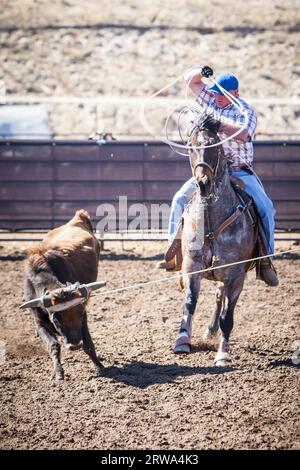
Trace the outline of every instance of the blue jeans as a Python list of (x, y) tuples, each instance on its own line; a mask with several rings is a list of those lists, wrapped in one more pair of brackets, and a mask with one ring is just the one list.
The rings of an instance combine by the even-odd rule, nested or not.
[[(255, 174), (251, 174), (244, 170), (238, 169), (232, 169), (232, 174), (242, 180), (245, 185), (245, 191), (253, 198), (262, 221), (264, 231), (263, 235), (266, 249), (268, 254), (274, 253), (274, 248), (275, 210), (272, 202), (265, 192), (261, 182)], [(175, 236), (178, 223), (181, 221), (182, 215), (186, 206), (193, 194), (197, 189), (197, 183), (194, 177), (192, 177), (183, 185), (175, 195), (172, 202), (169, 223), (169, 244), (171, 244)]]

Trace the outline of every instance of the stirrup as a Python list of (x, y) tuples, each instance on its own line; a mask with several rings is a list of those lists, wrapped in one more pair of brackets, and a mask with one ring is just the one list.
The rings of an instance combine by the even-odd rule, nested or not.
[(182, 250), (181, 249), (181, 241), (183, 224), (183, 220), (182, 218), (178, 225), (173, 240), (170, 245), (166, 253), (165, 258), (166, 261), (172, 261), (177, 253)]
[(280, 283), (277, 276), (277, 272), (270, 258), (262, 258), (264, 259), (258, 261), (257, 270), (257, 279), (264, 281), (267, 285), (272, 286), (276, 286)]
[(174, 258), (169, 261), (166, 261), (166, 259), (163, 261), (157, 263), (156, 265), (156, 269), (165, 269), (170, 272), (176, 272), (181, 270), (182, 264), (182, 256), (181, 251), (175, 255)]
[(167, 271), (171, 270), (172, 271), (175, 269), (176, 265), (176, 264), (175, 260), (167, 261), (163, 260), (165, 261), (161, 261), (156, 264), (156, 269), (166, 269)]
[(269, 267), (260, 268), (260, 271), (258, 279), (259, 279), (265, 282), (268, 286), (272, 286), (273, 287), (278, 286), (279, 282), (276, 271), (271, 264)]

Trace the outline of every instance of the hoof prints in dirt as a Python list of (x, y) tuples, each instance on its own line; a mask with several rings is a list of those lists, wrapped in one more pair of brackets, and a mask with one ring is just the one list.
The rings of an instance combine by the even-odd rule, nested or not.
[[(275, 260), (281, 283), (279, 292), (268, 289), (250, 273), (237, 306), (233, 334), (233, 363), (231, 368), (220, 369), (214, 366), (215, 344), (205, 346), (201, 340), (215, 304), (213, 283), (204, 281), (195, 317), (192, 354), (176, 356), (171, 352), (176, 336), (181, 315), (182, 295), (177, 289), (176, 281), (161, 289), (157, 286), (91, 300), (88, 314), (90, 330), (105, 367), (98, 378), (83, 351), (69, 353), (62, 348), (63, 360), (66, 377), (64, 382), (51, 381), (52, 363), (37, 337), (29, 315), (17, 309), (22, 286), (23, 263), (19, 261), (2, 261), (0, 284), (3, 293), (0, 309), (1, 339), (6, 346), (6, 360), (1, 366), (0, 378), (1, 412), (1, 449), (197, 449), (219, 448), (252, 449), (298, 449), (300, 440), (298, 396), (299, 392), (299, 366), (292, 364), (293, 342), (299, 339), (299, 316), (297, 316), (299, 260)], [(100, 274), (106, 278), (110, 288), (120, 287), (124, 278), (127, 285), (161, 276), (154, 269), (155, 261), (142, 259), (107, 259), (100, 260)], [(18, 286), (14, 292), (7, 285)]]

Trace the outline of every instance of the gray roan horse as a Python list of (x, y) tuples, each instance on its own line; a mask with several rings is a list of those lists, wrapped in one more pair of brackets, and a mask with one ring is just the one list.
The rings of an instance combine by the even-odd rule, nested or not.
[[(189, 205), (188, 212), (191, 216), (185, 216), (182, 231), (182, 252), (183, 258), (182, 273), (190, 273), (214, 266), (219, 266), (251, 258), (255, 255), (256, 239), (256, 232), (250, 216), (241, 203), (231, 184), (228, 163), (224, 156), (223, 148), (220, 146), (190, 151), (190, 161), (193, 172), (199, 186), (199, 190), (192, 199)], [(182, 276), (182, 281), (185, 291), (185, 296), (182, 321), (179, 334), (174, 349), (175, 353), (191, 352), (192, 321), (199, 293), (201, 278), (217, 281), (216, 302), (216, 307), (209, 325), (205, 333), (205, 339), (209, 339), (216, 335), (220, 326), (221, 336), (219, 349), (215, 358), (215, 366), (228, 366), (231, 362), (231, 357), (229, 340), (233, 325), (234, 310), (243, 287), (246, 274), (250, 264), (244, 263), (206, 272)], [(190, 141), (194, 145), (208, 145), (219, 142), (219, 138), (214, 134), (204, 129), (199, 122), (198, 126), (194, 126)], [(204, 208), (202, 214), (203, 244), (198, 245), (195, 241), (200, 229), (199, 223), (191, 222), (201, 203)]]

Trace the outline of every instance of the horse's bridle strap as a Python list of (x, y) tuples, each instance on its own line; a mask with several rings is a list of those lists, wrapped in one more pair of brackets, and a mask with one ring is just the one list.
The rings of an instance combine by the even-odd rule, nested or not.
[(247, 210), (252, 203), (252, 200), (249, 200), (244, 206), (240, 204), (237, 205), (235, 210), (215, 231), (211, 232), (209, 232), (206, 236), (209, 240), (213, 240), (214, 239), (219, 235), (230, 225), (243, 213)]
[(193, 170), (194, 175), (195, 177), (195, 172), (197, 168), (197, 167), (202, 166), (206, 167), (211, 173), (214, 179), (216, 177), (218, 170), (220, 162), (220, 157), (221, 159), (219, 148), (217, 148), (218, 158), (217, 157), (217, 162), (215, 168), (211, 168), (213, 167), (207, 163), (203, 161), (198, 161), (194, 167)]
[(195, 176), (196, 169), (201, 166), (203, 166), (207, 167), (212, 174), (213, 175), (214, 175), (214, 171), (210, 165), (208, 163), (204, 162), (198, 162), (194, 167), (193, 169), (194, 175)]

